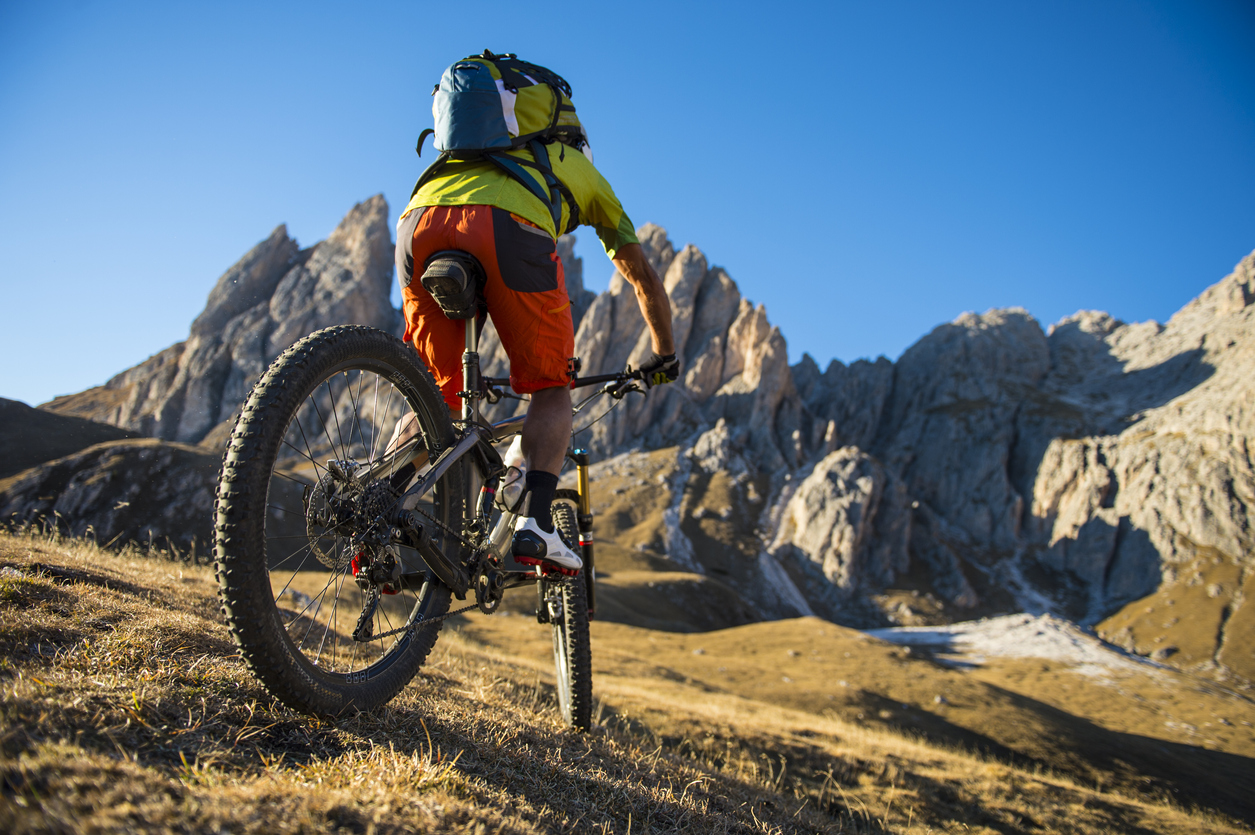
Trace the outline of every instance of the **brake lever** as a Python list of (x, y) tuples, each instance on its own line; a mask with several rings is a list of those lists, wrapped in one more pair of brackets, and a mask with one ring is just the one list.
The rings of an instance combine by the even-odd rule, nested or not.
[(637, 392), (644, 395), (645, 391), (640, 388), (639, 381), (635, 380), (631, 380), (614, 386), (607, 386), (607, 390), (615, 400), (621, 400), (628, 394), (632, 392)]

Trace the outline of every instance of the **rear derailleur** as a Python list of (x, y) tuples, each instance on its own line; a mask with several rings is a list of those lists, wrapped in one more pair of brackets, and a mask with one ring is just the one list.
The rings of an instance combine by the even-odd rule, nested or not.
[(401, 564), (394, 546), (384, 545), (373, 558), (370, 549), (365, 546), (360, 547), (351, 560), (350, 567), (355, 583), (366, 593), (367, 598), (352, 635), (353, 641), (364, 642), (371, 640), (374, 632), (374, 619), (381, 600), (381, 594), (398, 594), (401, 589)]

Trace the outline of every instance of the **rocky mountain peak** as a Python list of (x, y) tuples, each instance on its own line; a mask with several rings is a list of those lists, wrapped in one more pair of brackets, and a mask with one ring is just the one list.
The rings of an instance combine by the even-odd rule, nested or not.
[(103, 422), (161, 439), (189, 443), (201, 442), (214, 428), (226, 424), (270, 362), (295, 341), (313, 331), (337, 323), (365, 324), (397, 332), (401, 318), (388, 300), (393, 269), (387, 203), (381, 194), (355, 205), (326, 240), (302, 251), (282, 224), (224, 273), (211, 291), (204, 311), (194, 320), (187, 339), (95, 389), (54, 400), (45, 408)]
[(225, 273), (211, 291), (205, 308), (192, 323), (191, 335), (202, 335), (221, 330), (232, 318), (268, 300), (274, 292), (276, 286), (297, 259), (300, 250), (296, 242), (288, 236), (286, 224), (279, 224), (267, 239), (259, 243)]

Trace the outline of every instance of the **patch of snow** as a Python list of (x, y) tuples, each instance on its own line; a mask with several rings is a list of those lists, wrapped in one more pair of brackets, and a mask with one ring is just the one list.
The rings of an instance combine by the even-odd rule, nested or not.
[(1146, 659), (1131, 655), (1111, 646), (1066, 620), (1047, 614), (1035, 615), (1023, 613), (935, 627), (904, 627), (868, 630), (866, 634), (891, 643), (924, 647), (938, 653), (939, 660), (961, 666), (980, 665), (990, 656), (1039, 658), (1075, 664), (1077, 673), (1101, 677), (1115, 670), (1141, 670), (1163, 666)]

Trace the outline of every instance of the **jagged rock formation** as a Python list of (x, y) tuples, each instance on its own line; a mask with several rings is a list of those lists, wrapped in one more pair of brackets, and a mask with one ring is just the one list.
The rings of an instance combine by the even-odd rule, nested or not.
[(219, 278), (203, 311), (194, 321), (188, 338), (92, 390), (51, 401), (45, 408), (118, 426), (165, 440), (196, 443), (236, 411), (259, 376), (280, 353), (307, 333), (336, 323), (366, 324), (396, 332), (401, 319), (388, 300), (393, 267), (393, 252), (385, 201), (380, 194), (354, 207), (327, 240), (301, 251), (282, 225)]
[[(658, 227), (646, 227), (640, 235), (673, 300), (677, 346), (685, 361), (685, 384), (623, 406), (593, 428), (590, 445), (605, 455), (631, 447), (680, 446), (684, 478), (729, 466), (771, 479), (758, 533), (762, 540), (756, 601), (763, 612), (778, 611), (784, 599), (850, 623), (904, 615), (868, 610), (868, 597), (896, 582), (922, 583), (949, 602), (949, 618), (1007, 610), (1058, 611), (1091, 624), (1180, 577), (1201, 578), (1198, 560), (1215, 558), (1241, 568), (1237, 578), (1212, 596), (1219, 611), (1215, 652), (1221, 658), (1224, 631), (1251, 592), (1255, 494), (1251, 457), (1255, 316), (1255, 255), (1168, 321), (1126, 325), (1100, 313), (1083, 311), (1046, 330), (1018, 308), (965, 315), (923, 337), (897, 361), (832, 363), (822, 374), (810, 356), (788, 369), (782, 336), (694, 246), (676, 252)], [(647, 336), (627, 283), (615, 275), (609, 290), (593, 303), (576, 339), (588, 373), (608, 372), (648, 355)], [(691, 510), (682, 480), (673, 505)]]
[(907, 569), (905, 541), (898, 541), (885, 548), (887, 537), (876, 526), (878, 517), (883, 516), (882, 507), (893, 504), (885, 501), (885, 490), (900, 489), (900, 482), (890, 481), (882, 463), (851, 445), (832, 452), (817, 463), (784, 505), (784, 511), (776, 529), (773, 546), (776, 551), (787, 542), (820, 567), (825, 580), (842, 592), (882, 588)]
[[(649, 259), (662, 278), (672, 301), (673, 329), (677, 354), (683, 359), (684, 385), (659, 389), (646, 398), (629, 400), (593, 427), (589, 446), (605, 455), (642, 443), (655, 448), (687, 441), (696, 433), (714, 426), (720, 418), (745, 435), (757, 469), (770, 470), (797, 465), (801, 461), (795, 435), (800, 406), (787, 362), (787, 346), (779, 330), (768, 323), (764, 307), (753, 307), (722, 268), (708, 266), (705, 256), (692, 244), (677, 253), (661, 228), (649, 223), (638, 233)], [(586, 374), (606, 373), (642, 363), (652, 350), (631, 286), (616, 272), (607, 291), (594, 300), (576, 335), (576, 353), (582, 357)]]
[[(937, 329), (906, 352), (893, 369), (891, 388), (883, 385), (874, 365), (830, 368), (822, 377), (807, 360), (794, 369), (810, 413), (821, 419), (835, 409), (850, 409), (849, 390), (862, 392), (863, 412), (843, 415), (859, 445), (902, 481), (911, 499), (909, 557), (930, 572), (933, 587), (963, 609), (990, 595), (996, 608), (1054, 609), (1091, 625), (1160, 587), (1200, 584), (1212, 564), (1233, 566), (1237, 572), (1228, 584), (1212, 584), (1216, 622), (1210, 653), (1201, 650), (1183, 661), (1255, 672), (1250, 651), (1226, 647), (1226, 625), (1251, 616), (1241, 608), (1252, 592), (1255, 492), (1251, 455), (1255, 393), (1255, 255), (1161, 326), (1154, 322), (1126, 325), (1102, 313), (1083, 311), (1043, 332), (1025, 312), (1013, 310), (966, 316)], [(780, 532), (806, 559), (823, 561), (824, 546)], [(1158, 645), (1126, 639), (1129, 649), (1173, 654), (1172, 634), (1157, 634)], [(861, 515), (887, 512), (851, 486), (845, 494), (866, 504)], [(805, 481), (799, 492), (831, 489)], [(1009, 590), (1016, 595), (1010, 602), (995, 599)]]
[[(764, 617), (813, 612), (858, 625), (908, 620), (920, 614), (877, 604), (879, 593), (898, 584), (937, 595), (945, 619), (1007, 611), (1056, 611), (1092, 625), (1165, 585), (1211, 576), (1199, 560), (1217, 560), (1238, 572), (1214, 583), (1217, 625), (1213, 656), (1191, 663), (1242, 666), (1221, 660), (1227, 625), (1255, 615), (1242, 605), (1251, 588), (1255, 485), (1251, 457), (1255, 316), (1255, 255), (1164, 324), (1119, 322), (1104, 314), (1085, 310), (1045, 330), (1020, 308), (964, 315), (922, 338), (898, 359), (830, 364), (823, 372), (809, 355), (790, 368), (784, 338), (727, 274), (691, 245), (677, 251), (661, 228), (647, 224), (638, 235), (671, 296), (677, 349), (684, 361), (684, 383), (625, 401), (579, 437), (603, 459), (634, 449), (677, 448), (657, 545), (679, 569), (706, 572), (702, 548), (693, 548), (694, 520), (738, 522), (743, 566), (727, 582)], [(280, 228), (222, 278), (187, 340), (91, 391), (47, 406), (173, 440), (198, 441), (235, 409), (267, 362), (303, 333), (333, 322), (359, 321), (397, 330), (398, 314), (386, 302), (391, 260), (385, 206), (378, 196), (354, 209), (328, 241), (301, 252)], [(560, 242), (585, 374), (606, 373), (644, 360), (651, 346), (630, 285), (617, 273), (600, 296), (585, 291), (570, 237)], [(507, 362), (490, 326), (481, 347), (486, 374), (504, 376)], [(703, 508), (701, 492), (719, 475), (723, 508)], [(1138, 651), (1150, 651), (1131, 630), (1121, 640)], [(577, 425), (602, 413), (595, 405)]]

